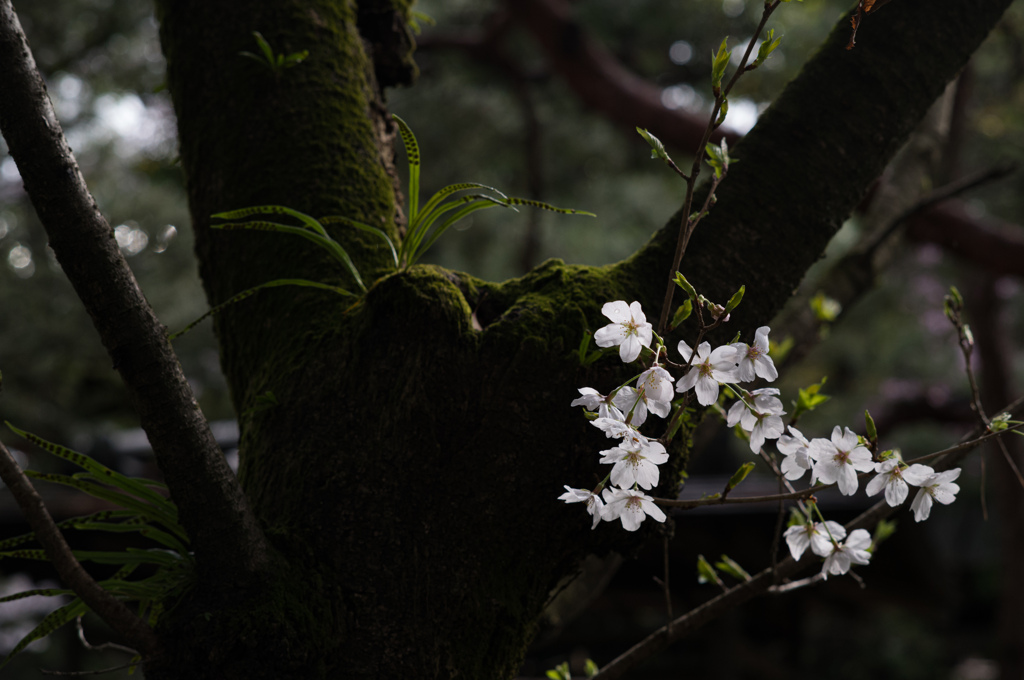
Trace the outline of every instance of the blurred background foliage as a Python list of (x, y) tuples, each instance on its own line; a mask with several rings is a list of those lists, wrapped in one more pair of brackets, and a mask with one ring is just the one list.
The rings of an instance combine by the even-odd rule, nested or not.
[[(437, 25), (423, 27), (417, 59), (422, 74), (414, 87), (389, 91), (388, 105), (412, 125), (422, 148), (424, 195), (450, 183), (475, 180), (506, 192), (597, 213), (596, 219), (527, 211), (479, 211), (434, 247), (425, 260), (496, 281), (516, 276), (549, 257), (595, 266), (620, 260), (645, 242), (680, 205), (684, 188), (631, 129), (582, 103), (526, 28), (513, 19), (512, 0), (420, 0), (416, 9), (433, 17)], [(140, 284), (166, 326), (177, 330), (208, 307), (193, 260), (187, 201), (176, 159), (176, 132), (152, 6), (130, 0), (30, 0), (17, 7), (62, 124), (98, 204), (113, 226)], [(967, 388), (952, 329), (941, 313), (942, 294), (954, 283), (967, 293), (968, 313), (983, 291), (996, 301), (989, 309), (1009, 357), (1002, 370), (1015, 395), (1024, 383), (1024, 333), (1019, 274), (995, 277), (934, 243), (906, 243), (872, 290), (846, 312), (802, 362), (788, 369), (780, 386), (785, 397), (827, 375), (831, 402), (801, 423), (807, 436), (825, 436), (837, 422), (860, 429), (865, 406), (879, 419), (884, 446), (900, 446), (907, 458), (946, 446), (970, 425)], [(137, 425), (109, 360), (48, 248), (11, 158), (0, 152), (0, 415), (26, 429), (84, 449), (97, 437)], [(711, 53), (726, 34), (732, 45), (746, 45), (760, 15), (760, 3), (750, 0), (666, 3), (659, 0), (591, 0), (570, 3), (579, 28), (625, 68), (659, 89), (664, 106), (704, 116), (708, 109)], [(1022, 161), (1024, 143), (1024, 2), (1016, 2), (962, 76), (963, 100), (934, 182), (938, 184), (1003, 160)], [(983, 662), (967, 675), (949, 675), (975, 656), (992, 657), (991, 646), (955, 651), (932, 640), (959, 612), (915, 600), (918, 616), (883, 610), (883, 630), (908, 630), (903, 643), (921, 663), (910, 665), (897, 649), (887, 672), (862, 666), (852, 670), (833, 658), (822, 631), (844, 631), (835, 606), (821, 611), (817, 627), (797, 622), (807, 643), (780, 662), (791, 676), (833, 660), (817, 677), (941, 677), (921, 669), (944, 669), (942, 677), (994, 677)], [(782, 6), (769, 25), (784, 40), (766, 66), (741, 80), (725, 125), (742, 135), (809, 57), (851, 2), (809, 0)], [(966, 589), (964, 608), (995, 599), (995, 523), (978, 522), (979, 457), (974, 457), (964, 478), (965, 499), (945, 521), (988, 537), (946, 560), (943, 573)], [(187, 373), (210, 419), (233, 419), (209, 323), (175, 342)], [(960, 196), (970, 216), (997, 219), (1019, 240), (1024, 214), (1020, 177), (1015, 175)], [(704, 453), (695, 459), (695, 473), (728, 473), (748, 456), (741, 443), (711, 433)], [(824, 260), (808, 274), (808, 285), (859, 243), (863, 226), (854, 215), (836, 238)], [(876, 650), (886, 639), (875, 628), (857, 644)], [(929, 559), (940, 549), (919, 531), (915, 540)], [(681, 581), (688, 581), (692, 555), (677, 561)], [(681, 166), (692, 149), (668, 147)], [(866, 19), (862, 31), (885, 19), (885, 10)], [(752, 558), (763, 560), (765, 544), (761, 535)], [(720, 677), (747, 677), (741, 669)]]

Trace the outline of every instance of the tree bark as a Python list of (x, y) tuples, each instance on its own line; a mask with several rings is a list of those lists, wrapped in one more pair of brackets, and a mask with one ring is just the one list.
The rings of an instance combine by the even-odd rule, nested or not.
[[(593, 268), (548, 261), (524, 277), (498, 285), (426, 265), (388, 274), (386, 254), (367, 236), (336, 226), (331, 233), (353, 254), (371, 288), (360, 305), (316, 291), (268, 290), (226, 311), (216, 320), (224, 367), (242, 427), (240, 479), (268, 539), (281, 557), (255, 596), (241, 598), (200, 584), (159, 623), (166, 654), (147, 669), (152, 678), (512, 677), (551, 591), (588, 552), (631, 551), (640, 539), (607, 524), (588, 532), (589, 519), (555, 501), (563, 483), (584, 486), (596, 482), (595, 455), (605, 440), (567, 405), (580, 385), (613, 385), (625, 378), (616, 360), (582, 370), (572, 355), (585, 329), (603, 326), (599, 307), (609, 299), (639, 300), (656, 317), (678, 229), (678, 215), (635, 256), (615, 267)], [(380, 88), (411, 78), (406, 2), (338, 0), (164, 0), (159, 6), (201, 271), (212, 304), (273, 278), (298, 277), (348, 285), (347, 275), (302, 242), (283, 235), (210, 231), (211, 213), (273, 202), (314, 215), (342, 214), (397, 234), (392, 136)], [(710, 298), (723, 300), (744, 282), (749, 292), (725, 334), (751, 330), (773, 316), (910, 131), (1009, 4), (1009, 0), (901, 0), (863, 22), (854, 51), (845, 51), (850, 23), (846, 19), (736, 151), (741, 160), (718, 193), (720, 202), (692, 242), (682, 270)], [(255, 29), (280, 53), (310, 50), (308, 61), (277, 73), (237, 54), (253, 50)], [(251, 411), (257, 397), (270, 390), (279, 404), (270, 410)], [(665, 494), (676, 475), (664, 470)]]

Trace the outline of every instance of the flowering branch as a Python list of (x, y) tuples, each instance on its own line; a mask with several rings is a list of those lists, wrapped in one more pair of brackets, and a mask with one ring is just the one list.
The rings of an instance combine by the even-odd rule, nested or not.
[[(697, 180), (705, 154), (705, 149), (713, 133), (724, 121), (727, 110), (727, 97), (740, 76), (753, 68), (755, 64), (747, 65), (754, 46), (771, 15), (783, 0), (768, 0), (765, 4), (761, 19), (748, 44), (738, 67), (724, 88), (720, 88), (721, 74), (713, 71), (714, 91), (715, 98), (708, 124), (696, 151), (690, 174), (679, 173), (685, 180), (687, 186), (676, 247), (658, 327), (658, 334), (664, 334), (667, 327), (674, 294), (674, 280), (691, 237), (698, 223), (707, 213), (714, 201), (715, 190), (724, 177), (728, 169), (728, 157), (720, 172), (716, 171), (711, 189), (698, 215), (690, 215)], [(724, 61), (728, 62), (729, 55), (724, 42), (716, 59), (716, 63), (724, 54)], [(727, 153), (727, 145), (723, 139), (722, 148)]]
[(689, 509), (706, 506), (715, 505), (760, 503), (797, 499), (804, 500), (812, 498), (816, 492), (827, 489), (830, 485), (820, 484), (807, 489), (787, 493), (753, 496), (732, 496), (726, 497), (721, 494), (705, 498), (688, 500), (654, 498), (654, 502), (661, 506), (682, 509)]
[[(685, 500), (654, 497), (654, 501), (658, 506), (686, 509), (715, 505), (760, 503), (790, 500), (807, 500), (813, 498), (816, 493), (834, 486), (834, 484), (818, 484), (803, 490), (795, 490), (785, 493), (755, 496), (733, 496), (725, 497), (718, 495), (705, 498)], [(951, 447), (906, 461), (907, 465), (919, 463), (952, 454), (969, 451), (988, 440), (997, 438), (1006, 433), (1024, 428), (1024, 422), (996, 432), (990, 432)], [(864, 472), (856, 476), (860, 479), (866, 478), (875, 472)]]
[[(633, 667), (679, 640), (756, 596), (768, 592), (781, 593), (812, 582), (817, 582), (814, 576), (807, 583), (797, 582), (776, 586), (775, 579), (791, 577), (814, 562), (806, 556), (798, 561), (789, 556), (776, 565), (763, 570), (750, 580), (742, 582), (672, 621), (670, 625), (663, 626), (603, 667), (591, 680), (616, 680), (622, 677)], [(941, 469), (952, 465), (991, 436), (979, 427), (964, 437), (967, 441), (933, 455), (950, 454), (937, 468)], [(879, 521), (895, 513), (899, 506), (893, 507), (885, 501), (880, 501), (843, 527), (850, 532), (876, 525)], [(1024, 411), (1024, 399), (1019, 399), (1002, 410), (1016, 417)], [(816, 577), (824, 580), (824, 575), (820, 573)]]

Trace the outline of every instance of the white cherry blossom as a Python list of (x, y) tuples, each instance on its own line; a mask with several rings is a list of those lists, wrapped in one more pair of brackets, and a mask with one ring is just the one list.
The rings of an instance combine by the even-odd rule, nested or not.
[(638, 391), (633, 388), (627, 386), (618, 389), (613, 399), (613, 403), (629, 420), (630, 424), (636, 427), (641, 427), (646, 420), (648, 409), (648, 405), (646, 401)]
[(902, 468), (902, 463), (898, 456), (876, 463), (875, 469), (878, 475), (870, 481), (866, 488), (866, 494), (873, 497), (884, 488), (886, 503), (892, 507), (898, 507), (907, 497), (909, 492), (908, 485), (920, 486), (935, 472), (932, 468), (924, 465), (916, 464), (906, 468)]
[[(719, 347), (712, 351), (709, 343), (705, 341), (699, 345), (690, 371), (676, 383), (676, 391), (683, 393), (695, 387), (698, 402), (705, 407), (717, 402), (720, 382), (735, 382), (735, 363), (732, 358), (735, 354), (734, 348), (727, 345)], [(678, 350), (685, 361), (691, 361), (692, 349), (683, 341), (679, 341)]]
[(933, 500), (946, 505), (950, 504), (955, 500), (955, 496), (959, 491), (959, 485), (953, 482), (959, 477), (961, 471), (959, 467), (939, 473), (931, 474), (920, 484), (920, 488), (911, 506), (917, 522), (923, 521), (929, 517)]
[(612, 396), (601, 395), (596, 389), (585, 387), (578, 390), (582, 396), (572, 401), (571, 406), (582, 406), (587, 410), (592, 412), (596, 411), (599, 417), (606, 418), (612, 418), (624, 421), (624, 415), (612, 403)]
[(671, 402), (674, 394), (672, 383), (674, 379), (662, 366), (653, 366), (645, 371), (639, 376), (636, 386), (637, 390), (642, 391), (649, 411), (663, 418), (667, 417), (671, 410)]
[(749, 439), (750, 449), (755, 453), (760, 450), (766, 439), (777, 439), (784, 433), (785, 425), (779, 416), (785, 414), (781, 400), (777, 396), (780, 390), (773, 388), (763, 388), (750, 393), (750, 401), (739, 400), (732, 405), (727, 415), (727, 426), (734, 427), (737, 423), (750, 434)]
[(822, 575), (826, 580), (830, 574), (840, 575), (848, 572), (852, 564), (865, 565), (869, 563), (871, 555), (868, 551), (872, 542), (869, 532), (864, 529), (855, 529), (844, 543), (832, 544), (832, 550), (826, 558), (822, 568)]
[(605, 432), (606, 436), (609, 438), (623, 439), (628, 442), (630, 446), (638, 447), (647, 443), (648, 439), (637, 430), (637, 428), (617, 418), (610, 417), (605, 419), (600, 417), (590, 422), (591, 424)]
[(827, 484), (838, 483), (839, 490), (844, 495), (853, 495), (858, 487), (857, 471), (864, 472), (873, 470), (875, 465), (867, 448), (859, 445), (858, 436), (848, 428), (843, 431), (839, 426), (835, 426), (832, 434), (831, 441), (819, 438), (813, 439), (810, 444), (810, 450), (816, 460), (813, 470), (812, 483), (815, 479)]
[(568, 503), (586, 502), (587, 511), (593, 518), (592, 529), (596, 528), (597, 524), (601, 521), (604, 503), (601, 497), (591, 491), (584, 489), (576, 489), (565, 485), (566, 492), (557, 498)]
[(788, 426), (789, 435), (781, 435), (775, 445), (784, 458), (781, 464), (781, 470), (786, 479), (793, 481), (801, 478), (806, 471), (812, 468), (814, 460), (810, 454), (810, 443), (801, 432), (792, 426)]
[(639, 356), (642, 347), (649, 347), (653, 338), (653, 326), (646, 319), (639, 302), (635, 301), (627, 305), (624, 300), (605, 303), (602, 308), (602, 314), (613, 322), (597, 330), (594, 335), (594, 340), (599, 347), (619, 346), (621, 361), (628, 363), (633, 361)]
[(669, 457), (664, 446), (660, 443), (655, 441), (639, 447), (619, 446), (601, 452), (602, 456), (600, 463), (607, 464), (615, 463), (610, 475), (611, 483), (621, 488), (631, 487), (635, 484), (645, 489), (649, 489), (657, 485), (660, 477), (658, 465), (667, 461)]
[(630, 489), (606, 488), (603, 493), (605, 504), (602, 517), (606, 521), (613, 521), (620, 518), (623, 528), (629, 531), (636, 531), (644, 519), (648, 516), (659, 522), (665, 522), (666, 514), (654, 504), (652, 497), (648, 496), (637, 490)]
[(769, 354), (769, 347), (768, 334), (771, 329), (767, 326), (761, 326), (755, 333), (755, 341), (753, 345), (748, 345), (744, 343), (736, 343), (730, 346), (736, 350), (737, 374), (739, 382), (751, 382), (755, 377), (760, 377), (770, 382), (778, 378), (778, 373)]
[(823, 557), (831, 553), (833, 540), (840, 541), (846, 537), (846, 529), (841, 525), (832, 521), (825, 521), (791, 526), (783, 534), (794, 560), (799, 560), (808, 547), (811, 547), (813, 553)]

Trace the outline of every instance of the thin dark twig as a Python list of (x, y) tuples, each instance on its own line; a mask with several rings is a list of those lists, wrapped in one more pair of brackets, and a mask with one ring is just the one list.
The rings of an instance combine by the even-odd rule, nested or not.
[(1012, 457), (1006, 446), (1002, 438), (997, 439), (997, 443), (1007, 463), (1015, 475), (1022, 488), (1024, 488), (1024, 477)]
[[(784, 501), (780, 500), (778, 503), (778, 510), (775, 529), (772, 542), (770, 554), (771, 558), (771, 567), (775, 582), (778, 582), (777, 571), (778, 557), (784, 519), (786, 514)], [(783, 476), (778, 476), (780, 493), (785, 479)]]
[(959, 195), (984, 184), (1001, 179), (1017, 170), (1017, 164), (1012, 162), (1002, 162), (984, 170), (963, 177), (959, 179), (948, 183), (930, 192), (894, 218), (865, 248), (866, 254), (870, 256), (907, 220), (916, 214), (936, 204)]
[(987, 480), (986, 457), (983, 453), (979, 458), (980, 464), (980, 503), (983, 521), (987, 522), (989, 518), (987, 504), (987, 499), (986, 486)]
[(765, 592), (772, 594), (781, 594), (818, 583), (824, 579), (824, 575), (820, 572), (811, 576), (784, 584), (771, 586)]
[[(679, 235), (671, 269), (668, 278), (668, 284), (658, 326), (658, 334), (663, 335), (668, 324), (675, 286), (674, 281), (675, 273), (679, 268), (690, 238), (698, 220), (690, 223), (690, 213), (697, 180), (704, 157), (706, 147), (714, 131), (718, 127), (716, 123), (723, 103), (739, 78), (747, 70), (747, 64), (754, 46), (775, 9), (781, 4), (781, 0), (771, 0), (764, 8), (761, 19), (732, 78), (715, 98), (708, 124), (694, 155), (694, 160), (689, 175), (678, 172), (685, 179), (687, 187), (682, 212)], [(707, 207), (721, 177), (716, 177), (716, 181), (709, 192), (705, 204)]]
[(674, 499), (654, 498), (654, 502), (660, 506), (687, 509), (709, 505), (757, 503), (772, 502), (781, 500), (804, 499), (813, 496), (816, 492), (829, 488), (825, 485), (821, 484), (804, 490), (787, 493), (756, 496), (745, 496), (737, 497), (733, 496), (725, 498), (719, 495), (706, 498), (686, 500)]
[(668, 621), (669, 630), (671, 631), (672, 622), (674, 618), (673, 613), (672, 602), (670, 588), (669, 555), (669, 537), (667, 533), (663, 537), (663, 570), (664, 574), (662, 583), (665, 596)]

